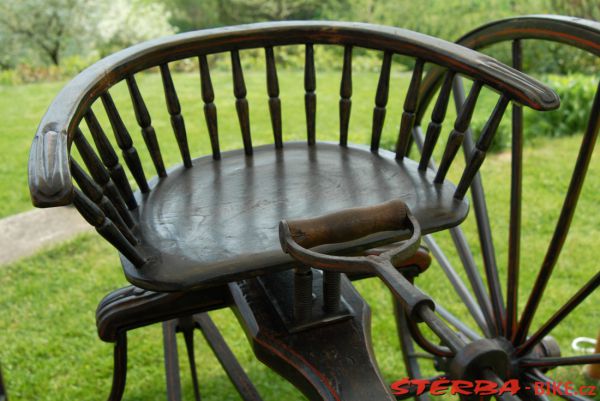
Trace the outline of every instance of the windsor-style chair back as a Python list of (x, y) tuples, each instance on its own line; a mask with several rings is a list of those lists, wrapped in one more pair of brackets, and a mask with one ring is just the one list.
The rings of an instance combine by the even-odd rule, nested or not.
[[(500, 120), (510, 100), (542, 111), (558, 107), (558, 97), (544, 85), (486, 56), (448, 42), (402, 29), (355, 23), (311, 22), (264, 23), (187, 33), (143, 43), (107, 57), (85, 70), (66, 86), (50, 106), (40, 124), (31, 148), (29, 178), (32, 200), (36, 206), (47, 207), (73, 203), (85, 219), (120, 252), (127, 280), (144, 288), (162, 291), (178, 291), (218, 284), (284, 267), (292, 260), (278, 247), (277, 224), (281, 218), (309, 217), (354, 206), (366, 206), (397, 198), (404, 200), (426, 233), (458, 225), (469, 211), (464, 195), (481, 163)], [(276, 61), (278, 46), (305, 45), (304, 88), (307, 142), (285, 144)], [(317, 142), (316, 124), (316, 91), (314, 46), (344, 46), (339, 105), (340, 144)], [(365, 48), (382, 54), (382, 64), (375, 100), (370, 148), (349, 144), (349, 122), (352, 100), (352, 49)], [(200, 85), (211, 155), (194, 158), (187, 139), (186, 124), (168, 63), (186, 58), (198, 58)], [(245, 49), (265, 48), (267, 92), (275, 145), (253, 147), (247, 93), (241, 61)], [(207, 56), (216, 53), (230, 53), (235, 106), (241, 133), (241, 149), (222, 153), (216, 103)], [(183, 163), (168, 169), (147, 107), (135, 77), (139, 73), (155, 66), (160, 70), (167, 110)], [(405, 156), (415, 118), (423, 71), (430, 65), (442, 67), (447, 73), (439, 95), (420, 166)], [(405, 98), (395, 154), (379, 148), (386, 113), (392, 57), (396, 53), (415, 59), (410, 85)], [(457, 187), (445, 179), (475, 109), (478, 95), (485, 86), (500, 94), (474, 156), (464, 170)], [(452, 79), (457, 73), (473, 80), (472, 90), (457, 117), (437, 175), (422, 169), (435, 146), (448, 103)], [(155, 169), (156, 177), (141, 167), (139, 144), (135, 145), (111, 93), (111, 87), (125, 80), (135, 116)], [(389, 233), (329, 248), (340, 253), (399, 238), (400, 233)], [(111, 125), (103, 127), (92, 106), (101, 104)], [(113, 133), (121, 158), (108, 138), (108, 130)]]

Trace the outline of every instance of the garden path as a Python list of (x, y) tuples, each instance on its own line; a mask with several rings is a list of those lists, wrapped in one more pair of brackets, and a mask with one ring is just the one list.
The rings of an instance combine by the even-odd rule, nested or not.
[(73, 207), (64, 207), (45, 209), (36, 209), (7, 217), (0, 220), (0, 266), (5, 265), (35, 253), (42, 249), (63, 241), (83, 232), (89, 231), (93, 228), (81, 217)]

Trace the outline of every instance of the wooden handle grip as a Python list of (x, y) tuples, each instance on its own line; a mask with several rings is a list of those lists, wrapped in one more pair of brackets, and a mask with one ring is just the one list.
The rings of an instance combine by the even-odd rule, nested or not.
[(398, 230), (410, 227), (407, 217), (408, 208), (403, 201), (393, 200), (381, 204), (367, 207), (351, 208), (314, 218), (286, 221), (294, 241), (304, 248), (311, 248), (319, 245), (345, 242), (364, 237), (377, 232)]

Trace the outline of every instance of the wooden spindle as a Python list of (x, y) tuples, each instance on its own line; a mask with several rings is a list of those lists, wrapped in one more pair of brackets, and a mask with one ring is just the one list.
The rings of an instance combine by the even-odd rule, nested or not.
[(344, 58), (342, 72), (342, 78), (340, 88), (339, 112), (340, 126), (340, 146), (347, 146), (349, 123), (351, 110), (352, 82), (352, 46), (347, 45), (344, 49)]
[(119, 113), (109, 92), (106, 92), (101, 95), (102, 102), (112, 127), (115, 138), (119, 147), (122, 151), (123, 157), (138, 186), (143, 193), (146, 193), (150, 191), (142, 166), (138, 153), (134, 146), (130, 135), (121, 118)]
[(433, 109), (430, 122), (428, 126), (421, 154), (421, 158), (419, 164), (419, 169), (425, 171), (427, 168), (441, 131), (443, 121), (445, 117), (451, 93), (453, 81), (455, 74), (453, 71), (448, 71), (445, 76), (441, 89)]
[(74, 188), (73, 204), (88, 223), (96, 228), (97, 232), (120, 251), (124, 256), (136, 266), (140, 267), (145, 263), (145, 259), (132, 243), (129, 242), (110, 219), (105, 216), (101, 209), (78, 189)]
[(128, 88), (132, 102), (137, 122), (141, 129), (142, 138), (143, 137), (156, 170), (159, 177), (164, 177), (167, 175), (162, 157), (155, 130), (151, 123), (151, 118), (134, 76), (132, 75), (126, 78)]
[(101, 209), (110, 220), (114, 222), (117, 227), (131, 244), (137, 244), (138, 240), (128, 227), (115, 207), (103, 193), (99, 185), (95, 183), (92, 179), (75, 160), (71, 159), (70, 167), (72, 175), (80, 188), (86, 196), (100, 207)]
[(213, 159), (216, 160), (220, 160), (220, 148), (218, 136), (218, 132), (217, 109), (214, 100), (215, 97), (209, 68), (206, 55), (199, 55), (199, 61), (202, 99), (204, 103), (204, 114), (211, 144)]
[(423, 71), (424, 61), (420, 59), (416, 59), (411, 80), (404, 103), (404, 110), (402, 115), (400, 128), (396, 145), (396, 159), (403, 159), (408, 150), (408, 146), (415, 118), (415, 113), (417, 106), (419, 92)]
[[(134, 195), (124, 170), (120, 163), (117, 155), (95, 115), (90, 108), (84, 117), (88, 126), (96, 147), (104, 165), (108, 168), (111, 179), (116, 185), (120, 193), (130, 210), (136, 209), (137, 205)], [(93, 151), (91, 153), (95, 154)]]
[(373, 112), (372, 132), (371, 143), (371, 152), (377, 152), (379, 148), (382, 131), (386, 113), (386, 107), (388, 100), (391, 63), (392, 57), (392, 53), (388, 51), (384, 52), (381, 70), (379, 78), (375, 100), (375, 106)]
[(101, 186), (104, 193), (117, 209), (121, 217), (128, 227), (133, 227), (135, 224), (127, 206), (119, 191), (112, 181), (108, 171), (107, 171), (79, 128), (75, 130), (74, 143), (88, 170), (96, 183)]
[(172, 126), (184, 165), (187, 168), (192, 167), (192, 163), (189, 148), (184, 120), (181, 114), (181, 108), (180, 104), (168, 65), (166, 63), (160, 65), (160, 69), (168, 112), (169, 112)]
[(503, 95), (498, 101), (491, 116), (486, 123), (480, 136), (475, 148), (472, 153), (455, 192), (455, 198), (462, 199), (465, 195), (474, 177), (484, 160), (487, 152), (491, 144), (510, 99)]
[(269, 98), (268, 102), (269, 106), (272, 127), (273, 131), (275, 147), (278, 148), (283, 148), (282, 131), (281, 102), (279, 96), (279, 85), (273, 49), (272, 47), (265, 47), (266, 67), (267, 90)]
[(314, 51), (313, 44), (306, 44), (305, 49), (304, 87), (305, 89), (305, 109), (307, 129), (307, 141), (309, 145), (314, 145), (316, 141), (316, 77), (314, 59)]
[(454, 128), (450, 135), (439, 166), (438, 171), (434, 180), (435, 183), (442, 183), (463, 141), (465, 135), (465, 131), (468, 129), (478, 97), (482, 87), (482, 82), (478, 81), (475, 81), (466, 100), (462, 106), (455, 122)]
[(236, 98), (236, 108), (242, 134), (245, 154), (250, 156), (253, 153), (249, 118), (249, 109), (248, 102), (246, 98), (247, 92), (239, 56), (239, 51), (233, 50), (231, 54), (234, 94)]

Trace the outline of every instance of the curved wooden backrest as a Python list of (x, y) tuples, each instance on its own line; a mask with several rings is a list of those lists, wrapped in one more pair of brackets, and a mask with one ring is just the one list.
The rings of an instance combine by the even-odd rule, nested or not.
[[(137, 204), (132, 187), (117, 155), (91, 107), (99, 98), (107, 115), (118, 146), (130, 173), (142, 194), (151, 190), (134, 144), (109, 91), (115, 83), (126, 81), (137, 121), (159, 177), (165, 177), (167, 173), (148, 110), (136, 81), (135, 74), (151, 67), (159, 66), (168, 110), (184, 166), (192, 166), (185, 125), (178, 97), (169, 68), (169, 62), (192, 57), (198, 58), (204, 112), (214, 159), (220, 158), (220, 150), (217, 114), (207, 55), (217, 53), (230, 53), (235, 101), (245, 153), (252, 156), (252, 143), (247, 95), (239, 50), (264, 47), (267, 72), (267, 90), (275, 147), (282, 147), (281, 112), (274, 46), (305, 45), (304, 89), (308, 145), (315, 144), (316, 82), (315, 78), (314, 45), (337, 45), (345, 47), (340, 94), (340, 145), (346, 146), (352, 94), (352, 48), (358, 47), (380, 51), (383, 56), (373, 115), (371, 151), (378, 151), (389, 90), (390, 68), (393, 54), (407, 55), (415, 59), (411, 82), (406, 96), (396, 149), (397, 158), (402, 159), (406, 152), (417, 107), (417, 100), (425, 63), (431, 63), (445, 69), (449, 78), (459, 73), (475, 81), (470, 95), (455, 123), (457, 133), (466, 129), (473, 113), (479, 91), (486, 86), (500, 93), (500, 99), (490, 118), (485, 139), (490, 142), (509, 100), (540, 110), (554, 109), (559, 106), (559, 99), (549, 88), (491, 58), (455, 44), (403, 29), (356, 23), (302, 21), (254, 24), (186, 33), (143, 43), (124, 50), (97, 62), (70, 81), (54, 100), (40, 123), (32, 145), (29, 163), (29, 185), (34, 206), (48, 207), (73, 203), (87, 220), (106, 238), (136, 265), (142, 265), (144, 259), (136, 249), (135, 220), (132, 213)], [(436, 178), (436, 182), (442, 182), (460, 144), (460, 135), (446, 149), (443, 168)], [(468, 166), (459, 185), (459, 191), (465, 191), (483, 158)], [(438, 97), (439, 113), (442, 119), (448, 100), (448, 90)], [(69, 155), (73, 143), (86, 166), (78, 165)], [(79, 128), (80, 121), (85, 121), (95, 146), (96, 151)], [(78, 185), (73, 186), (72, 177)]]
[[(493, 314), (497, 325), (497, 333), (506, 332), (517, 343), (524, 343), (519, 351), (529, 350), (555, 326), (560, 319), (552, 319), (526, 340), (533, 317), (560, 253), (568, 233), (600, 128), (600, 81), (594, 99), (590, 106), (590, 113), (577, 158), (559, 217), (529, 298), (520, 319), (517, 315), (517, 289), (520, 253), (522, 176), (523, 170), (523, 119), (522, 108), (517, 105), (513, 106), (512, 116), (511, 182), (508, 257), (507, 301), (504, 309), (498, 271), (482, 182), (478, 176), (474, 181), (471, 194), (491, 301), (486, 307), (483, 284), (470, 280), (484, 313)], [(462, 36), (456, 43), (478, 50), (504, 42), (512, 42), (512, 67), (521, 70), (523, 57), (522, 40), (536, 40), (556, 42), (577, 48), (596, 56), (600, 56), (600, 23), (579, 18), (553, 15), (530, 15), (497, 21), (484, 25)], [(437, 92), (447, 93), (453, 85), (455, 101), (458, 105), (466, 103), (460, 82), (449, 83), (447, 72), (441, 68), (434, 68), (424, 77), (419, 98), (420, 105), (416, 113), (413, 136), (422, 151), (420, 168), (427, 168), (431, 157), (431, 152), (427, 144), (437, 137), (437, 103), (435, 96)], [(476, 269), (471, 253), (463, 251), (469, 247), (462, 232), (454, 231), (453, 237), (466, 270), (471, 277)], [(594, 288), (598, 286), (597, 274), (586, 286), (561, 309), (557, 316), (574, 307)], [(469, 131), (463, 144), (467, 160), (477, 158), (483, 134), (475, 144)], [(436, 101), (426, 133), (423, 138), (420, 127), (424, 120), (427, 106)]]

